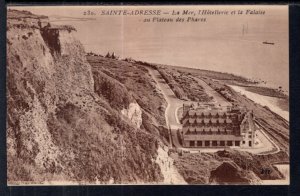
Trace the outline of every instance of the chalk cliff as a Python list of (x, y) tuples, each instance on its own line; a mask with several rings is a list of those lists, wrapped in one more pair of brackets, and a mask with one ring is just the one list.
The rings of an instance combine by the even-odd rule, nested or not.
[(93, 72), (91, 66), (87, 63), (83, 46), (73, 35), (74, 28), (69, 26), (56, 26), (49, 24), (47, 16), (37, 16), (25, 11), (8, 10), (7, 27), (7, 141), (8, 183), (54, 183), (58, 181), (69, 183), (128, 183), (162, 181), (163, 178), (158, 165), (155, 161), (158, 140), (156, 136), (148, 133), (142, 125), (142, 110), (137, 103), (134, 97), (123, 85), (113, 78), (99, 70)]

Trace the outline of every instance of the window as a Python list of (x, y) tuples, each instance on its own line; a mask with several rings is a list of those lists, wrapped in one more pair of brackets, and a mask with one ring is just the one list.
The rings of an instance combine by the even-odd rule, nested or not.
[(194, 141), (190, 141), (190, 147), (194, 147), (195, 146), (195, 142)]
[(225, 146), (225, 141), (220, 141), (220, 146)]
[(227, 145), (230, 146), (234, 145), (233, 144), (233, 142), (231, 141), (227, 141)]
[(210, 141), (205, 141), (205, 146), (210, 146)]
[(217, 146), (217, 141), (212, 141), (212, 146)]
[(240, 141), (235, 141), (235, 146), (240, 146)]
[(197, 146), (202, 146), (202, 141), (197, 141)]

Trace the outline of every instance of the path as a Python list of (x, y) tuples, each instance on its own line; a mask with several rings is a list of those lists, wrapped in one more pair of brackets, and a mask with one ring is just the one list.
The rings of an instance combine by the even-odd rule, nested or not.
[(188, 103), (185, 101), (181, 100), (177, 98), (166, 82), (158, 71), (150, 68), (148, 68), (148, 70), (150, 74), (156, 83), (158, 88), (159, 88), (168, 104), (165, 112), (165, 116), (167, 127), (169, 127), (171, 130), (172, 141), (175, 147), (181, 147), (177, 135), (177, 130), (182, 128), (182, 125), (177, 120), (177, 116), (176, 118), (177, 113), (177, 109), (183, 106), (183, 103)]
[(158, 153), (156, 160), (156, 163), (160, 166), (163, 177), (164, 175), (164, 181), (161, 183), (164, 184), (187, 184), (186, 182), (177, 170), (177, 169), (174, 164), (174, 160), (168, 155), (168, 148), (162, 147), (160, 145), (157, 151)]

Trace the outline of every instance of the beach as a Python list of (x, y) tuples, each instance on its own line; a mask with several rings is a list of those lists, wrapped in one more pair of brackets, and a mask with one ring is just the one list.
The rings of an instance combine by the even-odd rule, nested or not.
[(266, 96), (260, 95), (259, 94), (247, 91), (244, 87), (237, 86), (231, 85), (227, 85), (229, 86), (234, 90), (237, 92), (239, 92), (243, 95), (255, 102), (263, 106), (267, 106), (270, 110), (284, 118), (285, 120), (289, 121), (289, 112), (281, 108), (283, 107), (280, 107), (278, 102), (281, 100), (279, 98)]

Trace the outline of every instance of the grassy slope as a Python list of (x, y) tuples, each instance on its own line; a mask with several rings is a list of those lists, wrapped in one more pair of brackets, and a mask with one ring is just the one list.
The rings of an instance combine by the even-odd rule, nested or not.
[(256, 82), (251, 81), (244, 77), (235, 75), (233, 74), (218, 72), (214, 71), (197, 69), (191, 68), (182, 67), (174, 66), (174, 68), (180, 72), (194, 74), (202, 77), (206, 77), (211, 79), (220, 80), (231, 82), (237, 82), (245, 84), (253, 84)]
[(168, 82), (169, 85), (173, 90), (178, 98), (184, 99), (188, 99), (192, 101), (209, 101), (213, 99), (207, 95), (203, 89), (203, 87), (199, 85), (197, 81), (188, 74), (184, 73), (181, 72), (176, 69), (173, 69), (169, 67), (164, 67), (158, 66), (158, 71), (163, 75), (161, 76), (166, 76), (163, 78), (168, 78), (167, 82)]
[(164, 111), (159, 108), (166, 105), (162, 95), (157, 92), (154, 80), (151, 77), (145, 67), (138, 65), (140, 64), (130, 63), (126, 62), (102, 57), (92, 57), (87, 57), (88, 62), (92, 65), (92, 69), (95, 73), (100, 70), (107, 75), (115, 79), (120, 83), (124, 85), (128, 91), (130, 91), (132, 95), (137, 101), (140, 106), (145, 110), (150, 113), (154, 114), (157, 118), (160, 124), (164, 125), (165, 123), (164, 116), (163, 118)]

